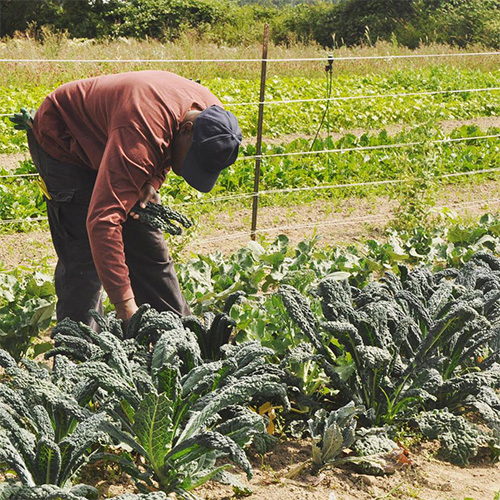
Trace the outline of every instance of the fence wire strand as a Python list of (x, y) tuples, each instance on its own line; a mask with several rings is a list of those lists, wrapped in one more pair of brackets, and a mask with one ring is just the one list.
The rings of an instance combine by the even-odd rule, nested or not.
[(27, 223), (38, 222), (43, 221), (47, 221), (48, 217), (44, 216), (40, 216), (40, 217), (29, 218), (25, 219), (6, 219), (0, 220), (0, 224), (8, 224)]
[[(379, 99), (388, 98), (399, 98), (425, 96), (430, 96), (450, 94), (473, 93), (500, 91), (500, 87), (488, 87), (484, 88), (456, 89), (447, 90), (401, 93), (364, 95), (354, 96), (341, 96), (318, 98), (290, 99), (276, 100), (244, 102), (240, 102), (236, 103), (227, 101), (222, 104), (226, 107), (243, 106), (264, 105), (287, 104), (314, 102), (333, 102), (338, 101), (361, 100)], [(16, 111), (9, 113), (1, 113), (0, 117), (5, 117), (12, 116)]]
[(398, 98), (421, 96), (468, 93), (474, 93), (494, 91), (499, 91), (500, 87), (489, 87), (487, 88), (457, 89), (451, 90), (428, 91), (422, 92), (392, 93), (394, 94), (380, 94), (352, 96), (341, 96), (318, 98), (296, 99), (272, 100), (260, 102), (251, 102), (237, 103), (225, 102), (224, 107), (233, 106), (271, 105), (278, 104), (287, 104), (313, 102), (326, 102), (356, 100), (365, 100), (385, 98)]
[[(354, 217), (339, 219), (335, 219), (327, 221), (317, 221), (304, 224), (288, 225), (256, 229), (254, 233), (270, 233), (282, 231), (292, 231), (304, 229), (322, 227), (343, 226), (368, 222), (387, 221), (391, 218), (386, 215), (370, 215), (366, 216)], [(211, 238), (199, 240), (197, 243), (201, 244), (232, 240), (238, 240), (243, 238), (250, 239), (249, 232), (240, 231), (240, 232), (231, 233)], [(453, 203), (446, 205), (435, 207), (436, 210), (442, 210), (449, 207), (458, 208), (464, 208), (483, 205), (484, 204), (495, 204), (500, 203), (500, 198), (470, 202)]]
[(21, 59), (7, 58), (0, 59), (0, 63), (126, 63), (128, 64), (155, 63), (167, 64), (176, 63), (261, 63), (264, 61), (269, 63), (278, 62), (328, 62), (333, 56), (333, 62), (340, 61), (386, 60), (418, 59), (425, 58), (469, 57), (488, 56), (499, 56), (500, 52), (461, 52), (459, 53), (415, 54), (387, 55), (367, 56), (342, 56), (336, 57), (331, 54), (327, 54), (322, 57), (290, 58), (246, 58), (200, 59), (142, 59), (138, 58), (134, 59), (33, 59), (25, 58)]
[[(493, 134), (491, 135), (476, 136), (456, 138), (449, 138), (427, 141), (417, 141), (406, 143), (389, 144), (373, 146), (363, 146), (352, 148), (339, 148), (327, 150), (305, 151), (257, 155), (241, 156), (237, 158), (237, 161), (248, 161), (246, 160), (261, 158), (261, 159), (292, 156), (299, 156), (323, 154), (334, 153), (342, 153), (364, 151), (370, 151), (388, 149), (392, 149), (405, 148), (431, 144), (438, 144), (453, 143), (500, 138), (500, 134)], [(0, 175), (0, 178), (15, 177), (26, 177), (35, 176), (38, 174), (9, 174), (7, 175)]]
[(476, 140), (480, 140), (500, 138), (500, 134), (493, 134), (491, 135), (475, 136), (459, 138), (448, 138), (436, 140), (424, 141), (417, 141), (406, 143), (389, 144), (373, 146), (363, 146), (351, 148), (342, 148), (319, 150), (269, 154), (257, 155), (241, 156), (237, 158), (237, 161), (245, 161), (251, 159), (262, 158), (260, 159), (294, 156), (298, 156), (333, 153), (341, 153), (361, 151), (368, 151), (388, 149), (394, 149), (412, 147), (431, 144), (439, 144), (461, 142)]
[(0, 175), (0, 179), (3, 178), (25, 178), (36, 177), (40, 174), (34, 173), (30, 174), (10, 174)]

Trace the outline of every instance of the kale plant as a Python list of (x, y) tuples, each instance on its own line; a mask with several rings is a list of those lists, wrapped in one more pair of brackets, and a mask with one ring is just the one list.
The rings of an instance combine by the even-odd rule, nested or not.
[[(250, 478), (252, 471), (242, 448), (253, 441), (255, 445), (266, 444), (266, 422), (263, 417), (245, 408), (257, 397), (266, 400), (278, 398), (287, 406), (286, 388), (282, 384), (279, 369), (267, 369), (263, 359), (271, 353), (255, 343), (248, 343), (237, 347), (226, 346), (224, 358), (219, 361), (201, 364), (181, 377), (180, 367), (170, 362), (175, 358), (153, 355), (152, 372), (155, 389), (144, 396), (138, 404), (125, 400), (127, 404), (125, 412), (122, 400), (116, 400), (116, 405), (109, 410), (114, 419), (102, 427), (120, 442), (129, 447), (144, 458), (142, 470), (134, 469), (132, 461), (128, 464), (139, 486), (145, 490), (157, 484), (160, 489), (167, 492), (173, 491), (182, 495), (223, 471), (228, 465), (216, 465), (217, 460), (226, 456), (243, 468)], [(175, 337), (180, 338), (177, 330)]]
[[(408, 416), (416, 409), (448, 408), (459, 410), (465, 397), (476, 398), (484, 387), (494, 389), (500, 387), (500, 375), (498, 341), (500, 333), (500, 260), (486, 254), (477, 254), (461, 271), (452, 269), (433, 274), (424, 267), (411, 271), (401, 265), (400, 277), (388, 272), (380, 282), (374, 282), (361, 289), (349, 286), (348, 282), (327, 278), (319, 283), (316, 294), (320, 297), (324, 320), (314, 313), (307, 298), (290, 286), (282, 285), (279, 293), (290, 315), (309, 339), (333, 388), (339, 391), (339, 399), (345, 403), (351, 400), (366, 407), (369, 420), (377, 425)], [(351, 374), (344, 366), (350, 359), (353, 367)]]
[(343, 407), (328, 414), (324, 409), (319, 410), (315, 413), (314, 418), (309, 420), (309, 428), (312, 439), (312, 459), (313, 467), (318, 469), (327, 464), (334, 461), (343, 450), (350, 447), (355, 442), (355, 433), (357, 422), (354, 416), (365, 408), (357, 408), (352, 402)]
[(221, 358), (221, 347), (229, 342), (230, 337), (234, 329), (236, 323), (224, 312), (216, 315), (212, 313), (204, 313), (202, 320), (195, 316), (190, 316), (182, 318), (182, 322), (184, 327), (188, 328), (195, 333), (201, 352), (202, 358), (208, 360), (215, 360)]
[[(13, 358), (5, 351), (0, 351), (0, 365), (5, 371), (4, 381), (0, 385), (0, 462), (14, 470), (22, 485), (31, 489), (37, 485), (44, 486), (39, 491), (57, 492), (59, 487), (66, 488), (74, 476), (87, 461), (100, 443), (105, 441), (106, 437), (100, 429), (105, 417), (103, 413), (92, 413), (85, 405), (89, 393), (95, 389), (87, 384), (66, 385), (63, 374), (64, 370), (55, 369), (52, 373), (46, 368), (42, 368), (31, 361), (24, 359), (24, 369), (19, 367)], [(82, 486), (78, 491), (85, 491), (88, 499), (95, 496), (92, 488)], [(35, 498), (29, 496), (23, 497), (20, 490), (13, 498)], [(21, 487), (23, 496), (29, 490)]]
[(440, 451), (444, 458), (453, 463), (464, 466), (468, 465), (470, 458), (476, 456), (480, 445), (487, 443), (487, 437), (476, 426), (468, 421), (462, 416), (453, 415), (446, 409), (442, 410), (436, 410), (420, 413), (418, 420), (419, 425), (423, 434), (430, 439), (439, 439), (441, 446)]
[[(180, 235), (182, 232), (182, 227), (187, 228), (191, 227), (193, 223), (190, 219), (169, 207), (164, 206), (160, 204), (149, 202), (144, 209), (138, 203), (133, 207), (133, 211), (139, 215), (139, 221), (156, 229), (159, 229), (166, 233), (173, 235)], [(181, 225), (174, 224), (174, 222), (175, 222)]]
[(267, 361), (274, 353), (256, 342), (248, 342), (236, 346), (226, 345), (220, 347), (220, 361), (205, 362), (202, 358), (197, 336), (180, 319), (167, 313), (159, 313), (145, 306), (135, 314), (124, 333), (112, 315), (105, 317), (92, 313), (101, 330), (99, 335), (84, 325), (69, 321), (62, 322), (54, 329), (55, 349), (46, 356), (56, 356), (56, 362), (69, 356), (76, 362), (66, 374), (72, 384), (91, 384), (97, 387), (92, 401), (110, 417), (99, 428), (112, 436), (123, 447), (143, 457), (140, 466), (129, 453), (99, 455), (110, 460), (115, 460), (130, 473), (143, 492), (155, 488), (189, 497), (188, 491), (216, 475), (220, 477), (227, 464), (216, 465), (218, 459), (228, 457), (251, 475), (251, 469), (242, 447), (252, 443), (265, 448), (273, 439), (266, 434), (266, 418), (251, 411), (246, 407), (255, 401), (278, 400), (288, 407), (286, 387), (283, 383), (284, 372)]

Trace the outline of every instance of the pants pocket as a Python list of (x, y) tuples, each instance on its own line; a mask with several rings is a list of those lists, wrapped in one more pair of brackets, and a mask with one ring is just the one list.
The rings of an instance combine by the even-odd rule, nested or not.
[(28, 141), (31, 155), (36, 166), (37, 170), (45, 183), (48, 193), (53, 201), (59, 203), (65, 203), (74, 202), (82, 205), (89, 204), (97, 173), (91, 168), (57, 160), (44, 151), (39, 144), (31, 131), (28, 131)]

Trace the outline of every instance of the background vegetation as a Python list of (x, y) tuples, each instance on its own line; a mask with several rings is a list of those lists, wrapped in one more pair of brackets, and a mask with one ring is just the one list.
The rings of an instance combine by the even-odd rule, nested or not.
[(0, 0), (0, 36), (11, 36), (17, 31), (24, 31), (30, 28), (36, 36), (41, 36), (40, 26), (49, 26), (56, 30), (67, 31), (71, 37), (109, 39), (120, 37), (149, 38), (171, 40), (190, 32), (201, 38), (222, 44), (237, 45), (253, 42), (261, 37), (263, 24), (267, 22), (272, 26), (272, 38), (275, 43), (315, 42), (325, 47), (353, 46), (362, 43), (371, 44), (383, 40), (413, 48), (425, 43), (443, 43), (463, 47), (478, 43), (496, 48), (500, 47), (500, 0), (348, 0), (300, 2), (284, 0), (269, 0), (262, 2), (239, 2), (232, 0)]
[[(354, 206), (362, 197), (374, 195), (373, 203), (394, 203), (394, 215), (381, 240), (367, 239), (346, 248), (306, 239), (294, 246), (284, 234), (267, 244), (262, 238), (231, 254), (209, 253), (177, 260), (178, 279), (195, 316), (179, 320), (142, 308), (124, 331), (113, 315), (95, 316), (101, 335), (69, 321), (58, 323), (49, 342), (37, 339), (53, 318), (54, 302), (50, 257), (26, 267), (10, 270), (0, 264), (0, 401), (0, 471), (16, 471), (18, 483), (0, 482), (0, 500), (97, 499), (97, 491), (81, 475), (79, 466), (92, 460), (114, 460), (143, 493), (157, 489), (191, 499), (189, 491), (219, 472), (216, 466), (230, 460), (252, 474), (245, 453), (250, 443), (262, 455), (281, 437), (312, 437), (312, 457), (298, 466), (315, 474), (324, 467), (355, 460), (381, 475), (389, 471), (362, 456), (407, 460), (400, 441), (415, 435), (439, 440), (441, 457), (461, 465), (500, 458), (500, 306), (500, 259), (494, 257), (500, 250), (500, 218), (489, 214), (469, 225), (447, 208), (436, 206), (447, 186), (459, 207), (459, 188), (466, 184), (476, 204), (488, 198), (481, 188), (497, 178), (500, 160), (497, 94), (499, 86), (498, 56), (453, 57), (499, 48), (499, 0), (350, 0), (306, 3), (269, 0), (264, 4), (218, 0), (0, 0), (0, 154), (26, 153), (25, 135), (14, 130), (6, 116), (22, 106), (35, 108), (52, 89), (69, 80), (128, 70), (167, 69), (201, 81), (237, 114), (246, 140), (235, 168), (225, 171), (211, 197), (203, 198), (174, 176), (161, 190), (162, 200), (193, 218), (213, 221), (197, 225), (180, 243), (170, 242), (175, 258), (187, 239), (210, 233), (233, 217), (245, 225), (250, 203), (259, 81), (260, 42), (264, 21), (272, 25), (272, 58), (321, 58), (314, 61), (287, 61), (272, 65), (266, 88), (266, 108), (261, 186), (263, 208), (276, 207), (273, 225), (313, 220), (299, 211), (302, 205), (324, 201), (320, 218), (341, 210), (344, 196)], [(44, 204), (33, 178), (34, 165), (27, 159), (0, 169), (0, 232), (34, 231), (44, 215)], [(334, 100), (325, 105), (325, 61), (330, 52), (335, 58), (330, 85)], [(59, 357), (52, 370), (32, 360), (42, 354)], [(391, 60), (340, 60), (345, 55), (391, 56)], [(177, 63), (167, 59), (229, 59), (237, 62)], [(451, 54), (447, 57), (400, 59), (392, 55)], [(332, 183), (353, 185), (348, 189), (316, 189)], [(343, 448), (353, 449), (355, 456), (342, 457)], [(228, 224), (222, 238), (230, 240), (232, 227)], [(116, 500), (146, 499), (129, 494)], [(158, 491), (147, 498), (167, 499)], [(343, 149), (325, 156), (321, 150)], [(20, 367), (15, 361), (28, 354)]]

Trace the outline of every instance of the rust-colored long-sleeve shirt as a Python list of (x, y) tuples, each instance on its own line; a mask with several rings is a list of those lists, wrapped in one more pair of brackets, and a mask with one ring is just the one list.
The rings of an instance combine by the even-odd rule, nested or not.
[(165, 71), (142, 71), (96, 77), (64, 84), (46, 97), (36, 114), (33, 126), (33, 133), (43, 149), (58, 160), (92, 168), (98, 172), (88, 212), (87, 227), (94, 261), (101, 281), (113, 304), (134, 297), (125, 260), (122, 233), (122, 224), (139, 198), (142, 187), (148, 182), (158, 189), (165, 179), (165, 173), (170, 165), (172, 139), (187, 111), (193, 109), (202, 110), (212, 105), (221, 105), (220, 101), (208, 90), (197, 83)]

